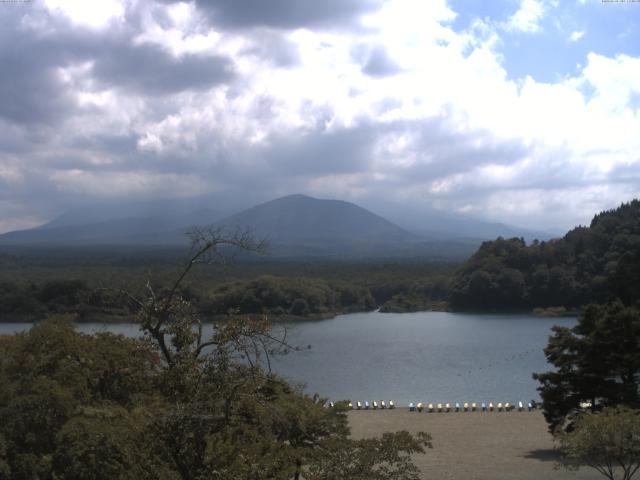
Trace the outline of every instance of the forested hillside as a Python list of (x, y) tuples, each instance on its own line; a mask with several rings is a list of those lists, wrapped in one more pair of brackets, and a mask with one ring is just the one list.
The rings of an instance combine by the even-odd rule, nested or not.
[(450, 304), (455, 309), (512, 309), (560, 306), (575, 308), (588, 303), (606, 301), (612, 298), (619, 298), (626, 304), (636, 303), (640, 297), (640, 201), (634, 200), (615, 209), (602, 212), (594, 217), (589, 227), (580, 226), (567, 233), (563, 238), (544, 242), (535, 241), (529, 245), (517, 238), (497, 240), (483, 243), (479, 250), (458, 270), (450, 285)]
[[(457, 265), (448, 263), (408, 262), (354, 262), (334, 261), (320, 262), (246, 261), (223, 267), (212, 265), (199, 265), (180, 291), (205, 318), (225, 314), (229, 311), (251, 314), (268, 314), (270, 318), (287, 317), (324, 318), (343, 313), (366, 311), (379, 307), (384, 311), (410, 311), (430, 309), (446, 300), (448, 282)], [(41, 320), (49, 315), (66, 313), (73, 314), (76, 321), (125, 322), (135, 320), (131, 303), (123, 291), (140, 294), (148, 280), (157, 288), (171, 280), (178, 258), (84, 257), (56, 257), (0, 256), (0, 322)]]

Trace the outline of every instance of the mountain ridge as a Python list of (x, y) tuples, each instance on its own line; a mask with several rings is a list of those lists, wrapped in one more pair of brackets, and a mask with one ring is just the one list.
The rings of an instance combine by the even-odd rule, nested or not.
[[(462, 258), (471, 255), (477, 246), (490, 235), (473, 236), (474, 227), (465, 231), (463, 227), (447, 235), (444, 215), (431, 222), (425, 217), (421, 222), (425, 227), (425, 234), (421, 235), (400, 226), (387, 218), (351, 202), (334, 199), (320, 199), (301, 194), (293, 194), (263, 202), (229, 215), (224, 208), (212, 208), (205, 199), (194, 199), (156, 202), (145, 202), (128, 207), (124, 202), (93, 207), (84, 207), (67, 212), (36, 228), (0, 234), (0, 246), (40, 247), (45, 246), (116, 246), (121, 247), (188, 246), (186, 232), (196, 225), (209, 225), (225, 229), (246, 228), (254, 231), (257, 236), (268, 238), (272, 242), (271, 254), (276, 257), (335, 256), (364, 257), (368, 256)], [(464, 226), (463, 220), (454, 218), (454, 222)], [(443, 229), (441, 234), (428, 234), (438, 229)], [(485, 222), (490, 230), (495, 227)], [(476, 224), (484, 225), (479, 219)]]

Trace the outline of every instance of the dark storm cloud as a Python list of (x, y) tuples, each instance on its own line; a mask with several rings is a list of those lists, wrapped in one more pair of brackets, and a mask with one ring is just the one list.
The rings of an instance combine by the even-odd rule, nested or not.
[[(233, 63), (229, 58), (217, 55), (198, 55), (188, 54), (177, 58), (162, 48), (147, 44), (134, 44), (133, 39), (137, 32), (137, 18), (130, 18), (125, 26), (98, 32), (74, 26), (34, 5), (31, 9), (16, 9), (5, 12), (0, 17), (0, 62), (4, 73), (0, 77), (0, 117), (22, 125), (56, 123), (75, 112), (78, 108), (60, 76), (59, 68), (66, 68), (82, 62), (93, 62), (92, 75), (101, 87), (127, 90), (146, 95), (170, 94), (190, 89), (205, 89), (233, 79)], [(41, 30), (25, 27), (23, 20), (27, 14), (34, 23), (39, 22), (48, 26)]]
[[(198, 149), (180, 161), (176, 161), (176, 151), (170, 150), (157, 154), (134, 155), (126, 164), (165, 172), (182, 173), (196, 173), (203, 178), (212, 178), (217, 182), (242, 191), (262, 192), (263, 197), (274, 196), (281, 192), (284, 185), (291, 186), (290, 192), (300, 191), (310, 182), (321, 177), (361, 176), (363, 184), (359, 187), (371, 189), (370, 179), (377, 174), (383, 175), (384, 181), (379, 187), (388, 192), (419, 186), (429, 186), (432, 182), (488, 165), (509, 165), (517, 162), (531, 152), (519, 142), (498, 142), (489, 131), (457, 132), (450, 127), (448, 119), (441, 117), (418, 121), (399, 121), (383, 123), (362, 119), (357, 126), (327, 130), (325, 124), (331, 118), (328, 112), (316, 111), (317, 126), (310, 130), (271, 135), (262, 144), (252, 145), (240, 139), (233, 143), (213, 132), (203, 132), (198, 141)], [(408, 136), (412, 140), (406, 151), (385, 151), (385, 142)], [(466, 196), (467, 192), (453, 192), (452, 196)], [(404, 161), (413, 157), (413, 162), (407, 166)], [(496, 189), (492, 184), (484, 189)]]
[(292, 42), (284, 38), (280, 33), (267, 30), (262, 30), (254, 33), (252, 36), (253, 45), (239, 53), (243, 55), (254, 55), (268, 61), (274, 66), (280, 68), (288, 68), (299, 64), (300, 58), (297, 46)]
[(385, 48), (380, 46), (377, 46), (371, 51), (366, 62), (362, 67), (362, 71), (366, 74), (373, 77), (383, 77), (393, 75), (398, 73), (402, 70), (399, 67), (388, 54)]
[(158, 46), (145, 44), (133, 46), (125, 43), (119, 43), (110, 48), (98, 53), (93, 71), (95, 77), (106, 86), (114, 86), (145, 94), (157, 94), (174, 93), (190, 89), (205, 89), (231, 80), (233, 76), (233, 64), (229, 59), (221, 56), (197, 55), (189, 54), (176, 58)]
[(446, 118), (438, 117), (431, 119), (414, 122), (398, 122), (396, 128), (399, 133), (405, 131), (415, 138), (415, 142), (412, 146), (412, 151), (418, 155), (418, 160), (415, 165), (405, 170), (403, 174), (407, 179), (418, 178), (428, 178), (435, 179), (457, 173), (468, 171), (484, 165), (509, 165), (515, 163), (525, 157), (531, 151), (520, 141), (513, 140), (505, 141), (497, 141), (490, 132), (480, 130), (465, 132), (457, 132)]
[(48, 42), (37, 34), (19, 27), (23, 10), (4, 8), (0, 20), (0, 63), (3, 72), (0, 76), (0, 117), (19, 124), (46, 123), (68, 112), (72, 108), (70, 100), (64, 91), (63, 87), (54, 69), (60, 64), (60, 58), (51, 50)]
[(88, 151), (107, 152), (116, 155), (125, 155), (136, 151), (137, 139), (135, 135), (131, 134), (116, 135), (106, 133), (93, 135), (89, 137), (75, 137), (69, 141), (69, 148)]
[(611, 176), (616, 182), (627, 183), (632, 186), (636, 191), (640, 191), (640, 158), (637, 158), (635, 162), (623, 165), (619, 165), (613, 168), (611, 172)]
[(292, 29), (300, 27), (325, 27), (346, 26), (354, 23), (359, 16), (371, 11), (381, 4), (381, 0), (209, 0), (196, 0), (198, 8), (207, 14), (215, 26), (234, 28), (241, 28), (264, 27), (282, 29)]

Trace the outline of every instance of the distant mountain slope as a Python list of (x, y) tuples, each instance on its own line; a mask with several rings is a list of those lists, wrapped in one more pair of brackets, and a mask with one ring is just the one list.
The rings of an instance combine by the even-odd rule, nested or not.
[[(171, 244), (176, 242), (176, 226), (159, 218), (146, 217), (144, 218), (130, 218), (110, 220), (101, 222), (78, 225), (66, 225), (62, 226), (48, 225), (28, 230), (10, 232), (0, 236), (0, 245), (31, 245), (35, 246), (52, 245), (77, 246), (84, 245), (137, 245), (150, 242), (155, 245), (160, 244)], [(158, 236), (160, 232), (167, 235)]]
[(61, 216), (42, 226), (28, 230), (11, 232), (0, 236), (0, 245), (67, 245), (183, 245), (187, 243), (185, 231), (195, 225), (215, 225), (231, 230), (238, 228), (251, 228), (257, 236), (267, 236), (272, 243), (277, 254), (286, 256), (286, 248), (291, 248), (295, 256), (347, 253), (355, 248), (369, 250), (382, 244), (401, 243), (417, 237), (385, 219), (352, 203), (336, 200), (320, 200), (301, 195), (291, 195), (258, 205), (222, 220), (214, 211), (202, 208), (190, 211), (182, 206), (167, 208), (166, 215), (159, 216), (156, 208), (144, 210), (139, 207), (130, 209), (133, 214), (148, 211), (156, 216), (138, 216), (122, 218), (112, 218), (123, 211), (112, 208), (80, 209)]
[(431, 239), (445, 240), (455, 238), (466, 238), (488, 240), (501, 236), (505, 238), (522, 237), (529, 242), (535, 239), (546, 240), (563, 236), (563, 231), (549, 231), (526, 228), (481, 219), (455, 212), (447, 212), (419, 205), (382, 204), (373, 210), (404, 229)]
[(594, 217), (589, 227), (577, 227), (560, 239), (527, 245), (518, 239), (500, 239), (483, 243), (479, 250), (463, 265), (451, 283), (450, 291), (452, 307), (460, 309), (494, 309), (562, 306), (573, 309), (590, 302), (601, 302), (617, 297), (629, 304), (640, 302), (640, 200), (634, 200), (613, 210), (602, 212)]
[(359, 241), (381, 242), (415, 240), (414, 235), (383, 218), (355, 204), (338, 200), (322, 200), (302, 195), (290, 195), (255, 206), (223, 220), (218, 224), (228, 228), (247, 227), (253, 228), (257, 235), (266, 235), (272, 242), (280, 244), (319, 243), (334, 241), (343, 242)]
[(83, 211), (78, 215), (69, 213), (55, 219), (48, 223), (34, 229), (10, 232), (0, 236), (0, 245), (41, 246), (50, 245), (73, 246), (98, 245), (102, 246), (115, 245), (179, 245), (187, 243), (185, 232), (194, 225), (211, 224), (220, 218), (220, 214), (210, 209), (201, 209), (190, 212), (169, 212), (162, 216), (129, 217), (121, 218), (105, 218), (98, 212), (92, 216), (90, 211)]
[[(256, 236), (267, 237), (270, 241), (269, 254), (274, 257), (303, 258), (307, 257), (392, 258), (424, 258), (448, 260), (461, 260), (469, 257), (487, 236), (486, 231), (495, 231), (496, 225), (468, 218), (468, 225), (458, 216), (432, 212), (433, 215), (411, 215), (415, 225), (420, 227), (420, 231), (409, 231), (383, 217), (352, 203), (339, 200), (323, 200), (297, 194), (269, 201), (227, 216), (231, 208), (241, 209), (241, 199), (232, 199), (228, 201), (210, 196), (185, 199), (172, 199), (148, 200), (128, 203), (124, 200), (76, 208), (37, 228), (0, 234), (0, 246), (16, 248), (45, 247), (125, 247), (186, 246), (188, 241), (185, 232), (195, 225), (213, 225), (230, 229), (248, 227), (254, 230)], [(504, 230), (511, 234), (507, 226), (497, 226)]]

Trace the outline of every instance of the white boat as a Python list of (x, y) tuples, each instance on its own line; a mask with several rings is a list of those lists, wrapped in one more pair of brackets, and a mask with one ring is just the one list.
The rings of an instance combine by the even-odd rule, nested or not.
[(523, 409), (523, 405), (522, 401), (519, 401), (518, 404), (518, 411), (522, 411)]
[(500, 401), (497, 405), (497, 407), (498, 411), (502, 411), (503, 407), (503, 406), (501, 402)]
[(357, 409), (360, 410), (362, 409), (362, 403), (359, 401), (357, 401)]
[(438, 403), (437, 406), (437, 411), (438, 413), (442, 412), (443, 407), (441, 403)]
[(487, 409), (487, 407), (485, 403), (486, 402), (482, 402), (481, 407), (482, 411), (486, 411)]
[(433, 413), (434, 407), (435, 406), (431, 403), (429, 403), (428, 406), (428, 411), (429, 413)]
[(389, 402), (389, 407), (390, 409), (394, 409), (395, 407), (394, 403), (391, 399)]
[(455, 412), (459, 412), (460, 410), (460, 405), (457, 401), (455, 404)]
[(489, 411), (493, 411), (494, 407), (493, 403), (491, 401), (489, 404)]
[(474, 411), (477, 409), (477, 405), (474, 401), (471, 405), (471, 410)]
[(409, 407), (409, 411), (415, 411), (415, 406), (413, 402), (410, 402)]
[(449, 403), (446, 403), (445, 407), (445, 411), (448, 412), (449, 412), (451, 408)]
[(469, 410), (469, 405), (466, 401), (463, 405), (463, 408), (465, 412)]
[(369, 401), (365, 401), (365, 408), (367, 411), (370, 407)]
[(352, 402), (350, 401), (349, 400), (348, 407), (349, 409), (353, 409), (354, 407)]
[(386, 407), (385, 401), (383, 400), (381, 400), (380, 404), (380, 408), (383, 409), (387, 408)]
[(421, 402), (419, 402), (416, 407), (418, 412), (422, 412), (423, 410), (423, 403)]

